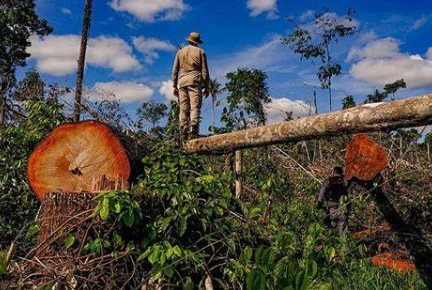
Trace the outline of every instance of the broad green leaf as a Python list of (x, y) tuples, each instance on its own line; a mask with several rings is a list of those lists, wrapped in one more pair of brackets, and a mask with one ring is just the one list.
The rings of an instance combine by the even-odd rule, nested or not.
[(265, 288), (265, 274), (262, 270), (254, 268), (254, 269), (247, 274), (246, 281), (246, 289), (249, 290), (264, 290)]
[(65, 238), (64, 242), (66, 250), (67, 249), (68, 249), (73, 245), (75, 241), (75, 237), (73, 235), (69, 235)]
[(102, 220), (107, 220), (109, 215), (109, 200), (108, 198), (104, 198), (102, 202), (102, 205), (100, 209), (99, 214)]
[(150, 247), (148, 248), (141, 254), (140, 255), (137, 260), (137, 261), (141, 261), (148, 257), (152, 251), (152, 248)]
[(152, 248), (152, 251), (148, 259), (151, 264), (157, 263), (155, 262), (159, 261), (161, 255), (161, 251), (160, 246), (157, 245)]
[(261, 244), (255, 251), (255, 255), (254, 257), (256, 262), (259, 263), (261, 258), (261, 256), (264, 250), (264, 248)]
[(187, 218), (183, 216), (181, 216), (179, 222), (180, 220), (179, 231), (179, 236), (183, 236), (186, 231), (187, 227)]

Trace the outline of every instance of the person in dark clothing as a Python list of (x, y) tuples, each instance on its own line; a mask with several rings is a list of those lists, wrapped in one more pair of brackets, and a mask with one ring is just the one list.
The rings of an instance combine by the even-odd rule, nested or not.
[(328, 227), (336, 228), (340, 234), (346, 233), (348, 230), (348, 210), (347, 203), (345, 202), (347, 194), (348, 193), (346, 183), (345, 185), (343, 170), (341, 167), (334, 167), (331, 175), (324, 183), (319, 193), (317, 204), (317, 209), (324, 209), (326, 212), (326, 217), (324, 221)]

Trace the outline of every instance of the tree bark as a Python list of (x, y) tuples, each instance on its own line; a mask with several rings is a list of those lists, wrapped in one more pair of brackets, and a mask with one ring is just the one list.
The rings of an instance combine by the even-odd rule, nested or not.
[[(73, 235), (78, 243), (85, 243), (85, 238), (86, 230), (92, 223), (93, 220), (92, 213), (98, 201), (94, 199), (95, 195), (90, 193), (74, 193), (60, 192), (58, 193), (49, 193), (44, 196), (40, 213), (38, 219), (40, 223), (38, 235), (38, 245), (36, 255), (38, 256), (67, 254), (68, 250), (63, 248), (64, 253), (60, 253), (56, 248), (58, 243), (62, 244), (68, 235)], [(73, 248), (77, 251), (80, 249), (75, 247)], [(75, 255), (79, 254), (76, 251)], [(66, 232), (71, 231), (70, 234)]]
[(82, 92), (82, 87), (84, 75), (85, 58), (86, 54), (88, 36), (91, 24), (92, 4), (92, 0), (86, 0), (83, 20), (82, 39), (81, 37), (80, 53), (78, 63), (77, 77), (76, 86), (75, 96), (74, 111), (74, 122), (78, 122), (80, 119), (81, 102)]
[(324, 114), (260, 127), (202, 138), (191, 140), (185, 143), (184, 147), (187, 152), (192, 153), (217, 154), (224, 153), (246, 148), (262, 146), (280, 143), (314, 139), (351, 133), (368, 132), (399, 128), (425, 125), (432, 123), (432, 94), (416, 97), (384, 103), (379, 103), (369, 104), (341, 111)]

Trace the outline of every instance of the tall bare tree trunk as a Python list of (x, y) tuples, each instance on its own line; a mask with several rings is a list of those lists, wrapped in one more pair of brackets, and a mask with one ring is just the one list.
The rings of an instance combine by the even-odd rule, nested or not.
[(216, 115), (214, 114), (215, 108), (215, 97), (212, 96), (212, 127), (216, 126), (215, 125), (215, 121), (214, 116)]
[(92, 0), (86, 0), (83, 21), (82, 36), (81, 40), (80, 53), (78, 62), (78, 66), (76, 86), (75, 96), (74, 111), (74, 122), (78, 122), (80, 119), (80, 112), (82, 91), (82, 87), (84, 75), (85, 58), (86, 54), (88, 36), (90, 28), (91, 23), (92, 5)]

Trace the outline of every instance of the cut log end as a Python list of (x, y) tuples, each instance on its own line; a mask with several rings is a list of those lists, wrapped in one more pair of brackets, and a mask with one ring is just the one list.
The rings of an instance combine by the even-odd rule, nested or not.
[(78, 123), (64, 124), (57, 127), (47, 136), (30, 156), (28, 164), (28, 176), (30, 184), (41, 201), (47, 192), (97, 192), (105, 190), (123, 190), (128, 189), (128, 180), (130, 173), (130, 165), (127, 155), (120, 142), (110, 128), (105, 124), (95, 121), (86, 121)]
[(388, 166), (388, 158), (384, 149), (379, 145), (363, 134), (357, 134), (347, 145), (345, 157), (345, 177), (347, 181), (355, 177), (361, 180), (368, 181), (372, 180), (374, 177)]

